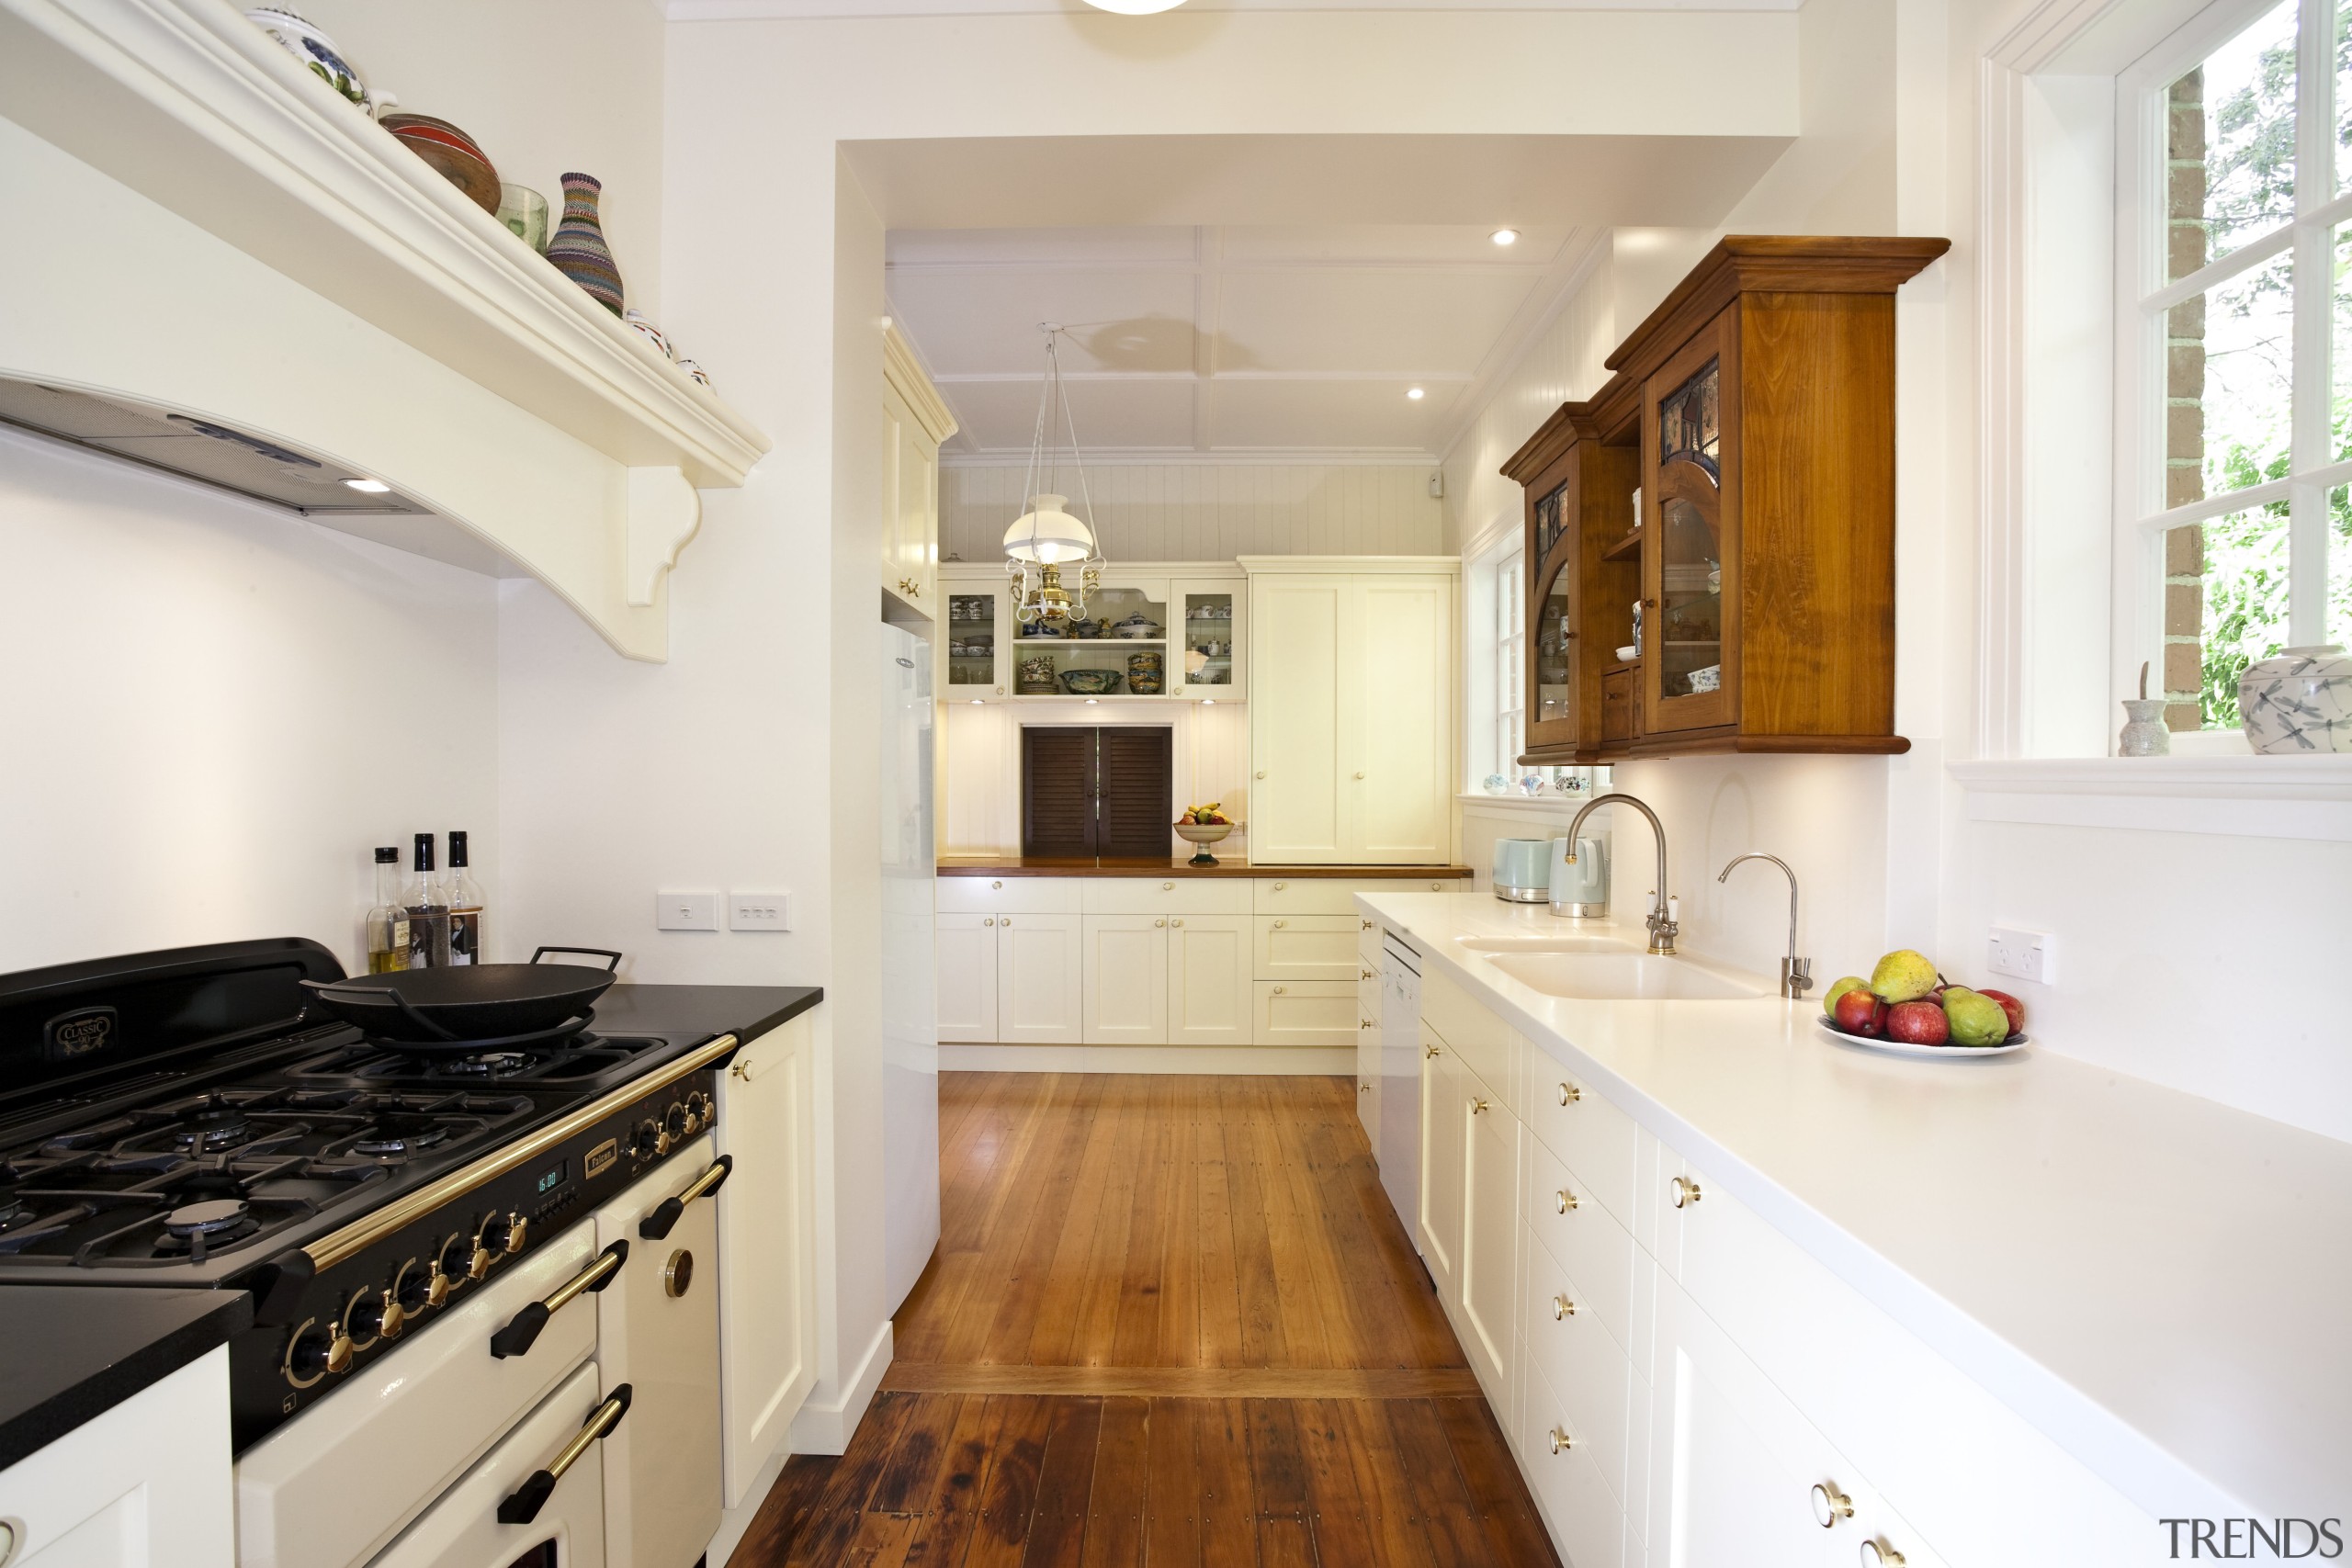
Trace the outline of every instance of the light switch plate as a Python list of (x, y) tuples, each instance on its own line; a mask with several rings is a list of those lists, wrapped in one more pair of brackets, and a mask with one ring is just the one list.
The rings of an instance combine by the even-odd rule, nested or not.
[(2048, 933), (1995, 925), (1990, 931), (1988, 965), (1996, 974), (2046, 985), (2054, 983), (2054, 941)]
[(732, 931), (789, 931), (788, 894), (780, 892), (730, 892), (728, 901), (729, 927)]
[(656, 927), (664, 931), (715, 931), (718, 930), (719, 895), (714, 890), (663, 890), (656, 895)]

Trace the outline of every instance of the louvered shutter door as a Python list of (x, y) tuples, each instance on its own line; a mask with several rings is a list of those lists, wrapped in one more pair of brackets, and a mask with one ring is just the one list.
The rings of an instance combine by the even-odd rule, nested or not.
[(1022, 729), (1023, 779), (1023, 855), (1039, 858), (1094, 858), (1098, 852), (1096, 837), (1095, 779), (1096, 730), (1091, 727), (1034, 726)]
[(1173, 844), (1171, 782), (1172, 730), (1162, 726), (1112, 726), (1100, 728), (1101, 801), (1096, 837), (1099, 855), (1106, 859), (1167, 859)]

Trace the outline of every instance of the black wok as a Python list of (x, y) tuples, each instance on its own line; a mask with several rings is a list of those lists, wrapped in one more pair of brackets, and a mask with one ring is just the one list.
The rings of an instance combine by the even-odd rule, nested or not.
[[(425, 1051), (447, 1051), (459, 1045), (481, 1050), (485, 1043), (550, 1032), (584, 1012), (613, 983), (621, 953), (608, 950), (542, 946), (529, 963), (434, 967), (353, 976), (335, 982), (302, 981), (301, 986), (329, 1012), (386, 1042)], [(548, 953), (593, 954), (608, 960), (606, 968), (539, 961)]]

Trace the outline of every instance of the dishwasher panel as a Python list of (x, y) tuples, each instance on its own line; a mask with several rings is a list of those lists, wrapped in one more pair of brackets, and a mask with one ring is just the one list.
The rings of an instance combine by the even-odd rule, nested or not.
[(1420, 1172), (1421, 1076), (1419, 1059), (1420, 954), (1395, 932), (1383, 932), (1380, 1089), (1378, 1093), (1380, 1126), (1375, 1151), (1382, 1183), (1401, 1223), (1418, 1250), (1417, 1219)]

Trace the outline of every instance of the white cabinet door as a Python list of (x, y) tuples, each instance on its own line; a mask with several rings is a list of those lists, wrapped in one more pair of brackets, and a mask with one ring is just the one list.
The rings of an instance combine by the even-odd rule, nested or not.
[(1652, 1558), (1692, 1568), (1840, 1568), (1857, 1562), (1863, 1531), (1836, 1506), (1849, 1497), (1853, 1477), (1839, 1478), (1834, 1455), (1769, 1380), (1677, 1285), (1662, 1279), (1658, 1289), (1656, 1395), (1653, 1403), (1652, 1523), (1647, 1538)]
[(1251, 917), (1245, 915), (1182, 915), (1170, 918), (1168, 953), (1168, 1043), (1190, 1045), (1248, 1045), (1252, 1040)]
[(1347, 842), (1351, 859), (1367, 863), (1437, 863), (1448, 860), (1451, 840), (1453, 613), (1453, 580), (1449, 576), (1366, 575), (1351, 580), (1340, 660), (1350, 678), (1340, 739), (1351, 797), (1343, 812), (1352, 829)]
[(1142, 915), (1082, 915), (1082, 1039), (1089, 1044), (1158, 1044), (1167, 1043), (1169, 994), (1167, 917)]
[(1242, 701), (1247, 695), (1245, 640), (1247, 594), (1244, 581), (1233, 579), (1179, 581), (1170, 583), (1169, 605), (1172, 638), (1168, 669), (1170, 694), (1223, 701)]
[(994, 1043), (998, 1035), (998, 916), (943, 913), (935, 916), (937, 1036), (942, 1043)]
[(719, 1152), (733, 1156), (735, 1168), (717, 1195), (725, 1488), (728, 1507), (739, 1506), (781, 1441), (812, 1383), (812, 1192), (809, 1177), (812, 1024), (805, 1014), (744, 1044), (719, 1082), (717, 1139)]
[(1519, 1124), (1494, 1090), (1465, 1071), (1458, 1076), (1454, 1113), (1464, 1121), (1462, 1184), (1464, 1213), (1458, 1285), (1464, 1348), (1497, 1408), (1507, 1406), (1515, 1371), (1512, 1352), (1518, 1302), (1516, 1266), (1521, 1228), (1518, 1202)]
[(1461, 1076), (1451, 1052), (1426, 1024), (1421, 1031), (1421, 1109), (1422, 1123), (1419, 1227), (1422, 1254), (1443, 1301), (1458, 1301), (1458, 1266), (1462, 1249), (1466, 1120), (1460, 1098)]
[(956, 422), (895, 330), (886, 333), (881, 418), (883, 511), (880, 538), (884, 591), (929, 617), (942, 616), (937, 582), (938, 448), (956, 429)]
[(1326, 863), (1348, 861), (1352, 830), (1348, 810), (1353, 796), (1342, 739), (1342, 707), (1356, 673), (1345, 664), (1343, 632), (1351, 602), (1351, 579), (1343, 575), (1268, 574), (1250, 581), (1250, 708), (1253, 777), (1250, 810), (1250, 858), (1261, 863)]
[(232, 1469), (228, 1351), (217, 1348), (0, 1472), (0, 1519), (13, 1528), (11, 1568), (231, 1568), (237, 1557)]
[(997, 944), (998, 1043), (1076, 1044), (1083, 1043), (1081, 1001), (1082, 990), (1081, 918), (1076, 914), (1026, 914), (999, 916)]

